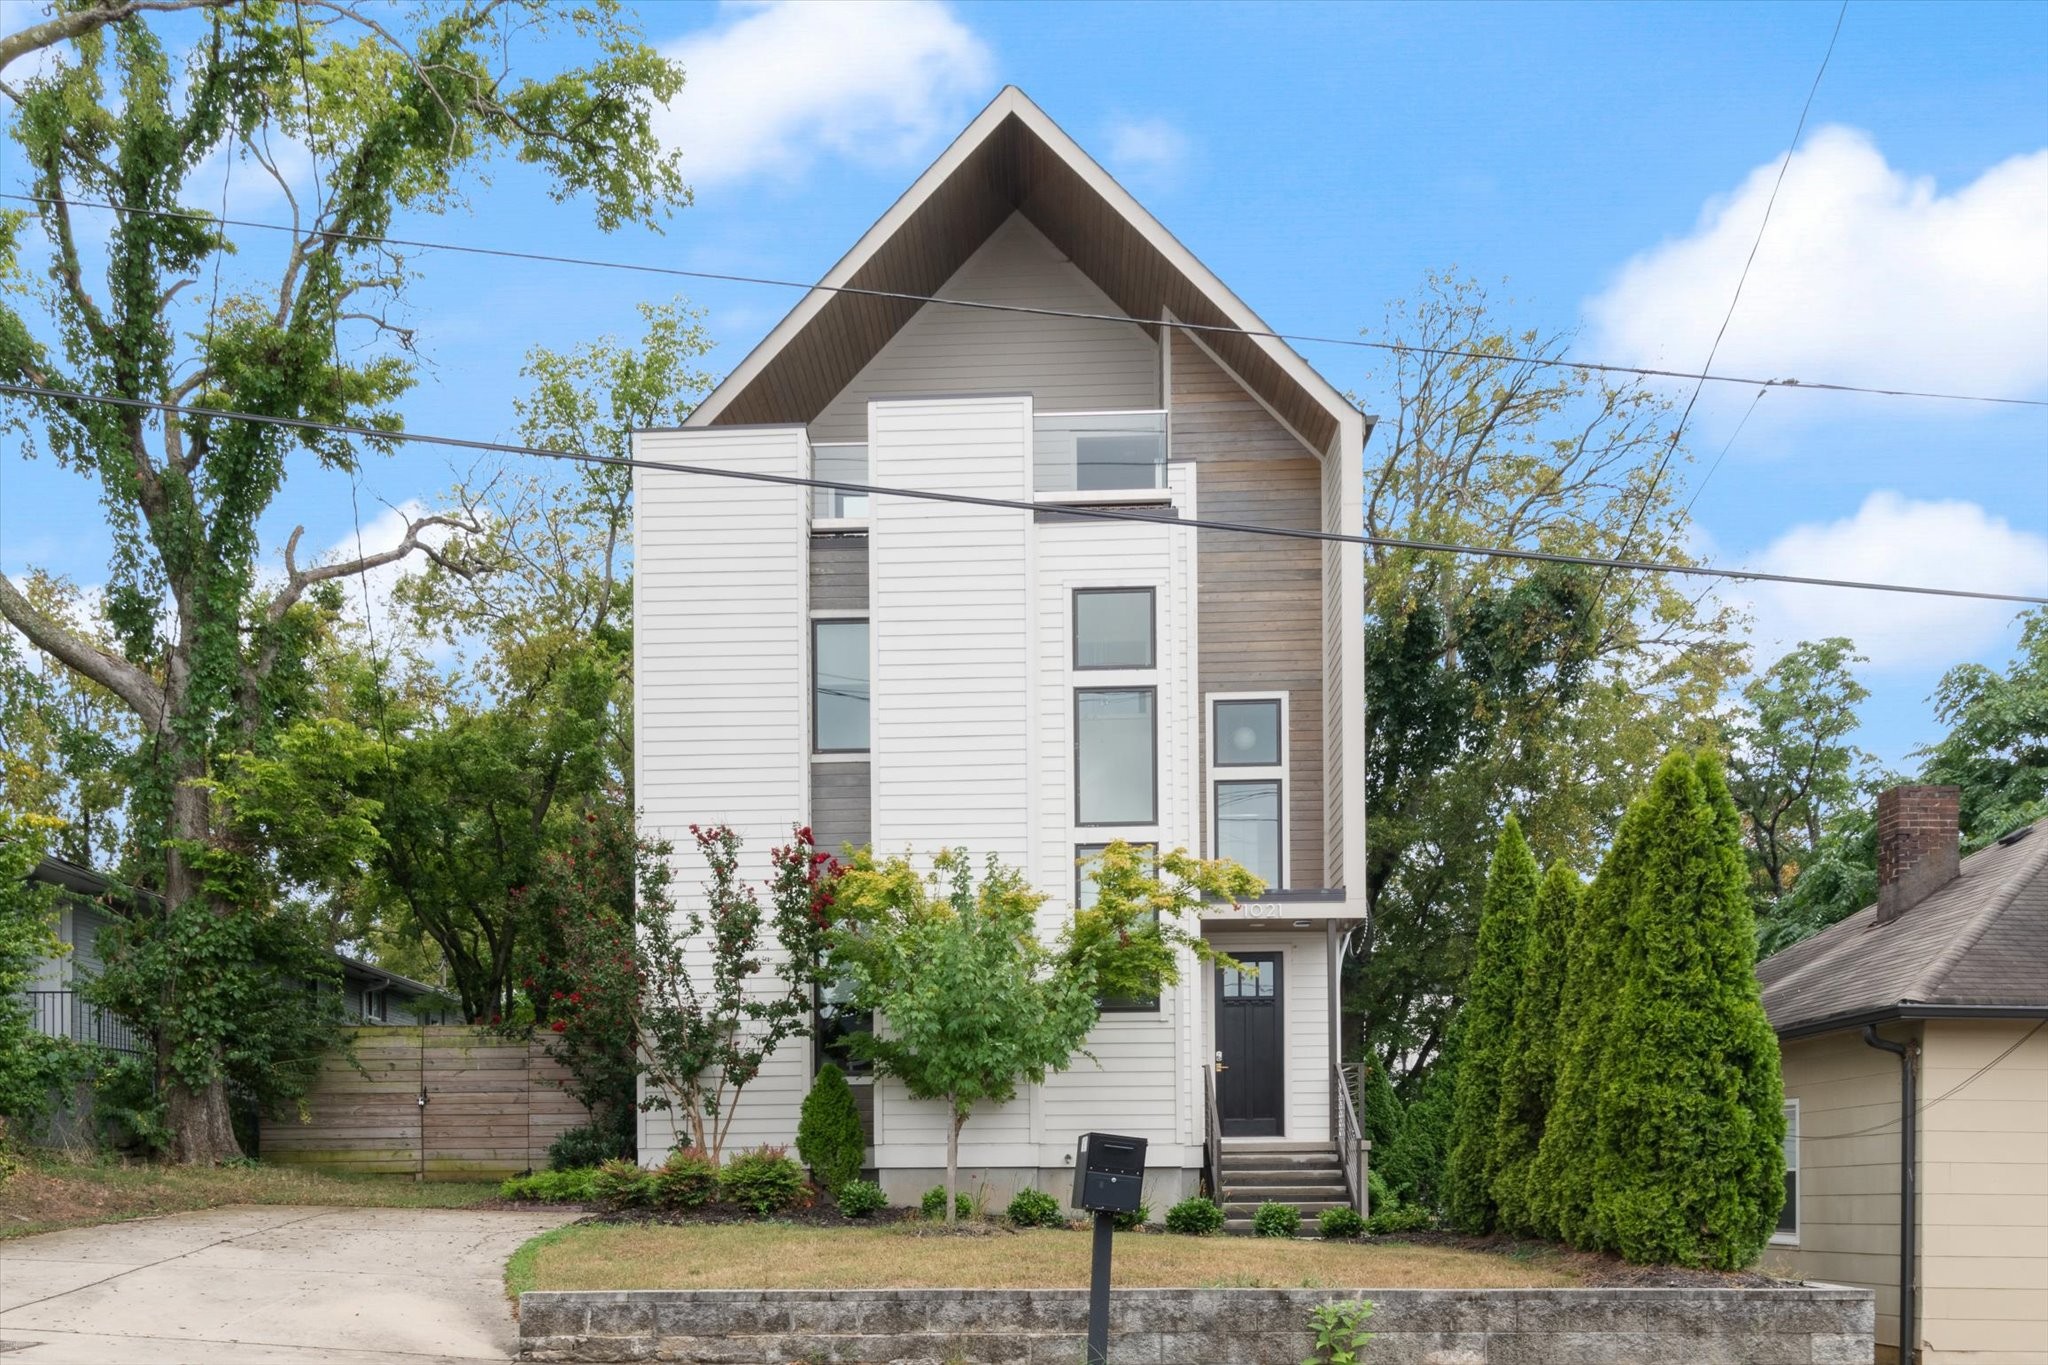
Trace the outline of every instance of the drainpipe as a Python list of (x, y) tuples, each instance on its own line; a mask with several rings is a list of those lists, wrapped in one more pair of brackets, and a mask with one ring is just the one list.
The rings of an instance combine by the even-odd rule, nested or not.
[(1916, 1216), (1917, 1074), (1912, 1043), (1896, 1043), (1879, 1036), (1873, 1023), (1863, 1027), (1865, 1045), (1898, 1055), (1901, 1063), (1901, 1160), (1899, 1365), (1912, 1365), (1917, 1360), (1916, 1265)]

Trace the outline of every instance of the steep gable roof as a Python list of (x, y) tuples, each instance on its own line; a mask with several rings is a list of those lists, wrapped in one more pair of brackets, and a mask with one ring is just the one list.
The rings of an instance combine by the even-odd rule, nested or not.
[[(893, 206), (795, 307), (691, 415), (688, 426), (811, 422), (1013, 212), (1020, 212), (1132, 319), (1151, 330), (1165, 317), (1198, 326), (1265, 331), (1271, 330), (1021, 91), (1007, 86)], [(1329, 451), (1353, 407), (1290, 347), (1272, 338), (1213, 331), (1200, 333), (1203, 341), (1311, 449)]]
[(1959, 875), (1888, 924), (1878, 924), (1873, 905), (1757, 965), (1767, 1014), (1778, 1033), (1815, 1031), (1814, 1025), (1918, 1005), (2048, 1009), (2048, 819), (1961, 860)]

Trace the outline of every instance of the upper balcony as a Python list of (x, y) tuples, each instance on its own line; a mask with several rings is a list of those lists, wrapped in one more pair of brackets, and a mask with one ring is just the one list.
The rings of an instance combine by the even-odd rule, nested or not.
[(1167, 412), (1160, 410), (1044, 413), (1034, 416), (1034, 489), (1038, 500), (1075, 503), (1151, 501), (1163, 500), (1167, 487), (1169, 441)]

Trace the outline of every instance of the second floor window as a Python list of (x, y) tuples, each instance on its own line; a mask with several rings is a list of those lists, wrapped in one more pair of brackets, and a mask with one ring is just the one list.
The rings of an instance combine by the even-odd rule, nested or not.
[(1154, 591), (1150, 588), (1087, 588), (1074, 591), (1074, 666), (1078, 669), (1149, 669), (1155, 666), (1155, 640)]
[(1152, 687), (1076, 689), (1076, 822), (1080, 825), (1148, 826), (1157, 823), (1157, 774), (1156, 689)]
[(813, 622), (813, 719), (814, 750), (824, 753), (868, 751), (870, 742), (869, 622), (857, 619), (821, 619)]
[(1286, 882), (1287, 708), (1282, 694), (1213, 697), (1210, 701), (1209, 758), (1211, 815), (1210, 846), (1214, 856), (1238, 862), (1274, 890)]

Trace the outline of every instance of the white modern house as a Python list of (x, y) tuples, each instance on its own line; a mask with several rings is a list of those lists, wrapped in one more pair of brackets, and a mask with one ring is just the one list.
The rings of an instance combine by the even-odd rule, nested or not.
[[(1027, 870), (1044, 894), (1048, 934), (1089, 894), (1078, 863), (1111, 838), (1238, 859), (1272, 888), (1256, 904), (1215, 906), (1200, 930), (1258, 975), (1189, 968), (1162, 1000), (1109, 1002), (1085, 1060), (964, 1129), (962, 1170), (998, 1198), (1024, 1183), (1065, 1190), (1078, 1133), (1099, 1129), (1148, 1137), (1154, 1211), (1208, 1179), (1242, 1202), (1282, 1189), (1310, 1208), (1355, 1197), (1357, 1134), (1334, 1069), (1337, 947), (1364, 913), (1362, 550), (1312, 534), (1359, 531), (1362, 451), (1372, 423), (1302, 359), (1022, 93), (1000, 94), (680, 428), (636, 433), (639, 460), (761, 475), (829, 478), (993, 500), (995, 505), (840, 492), (643, 466), (636, 474), (637, 789), (648, 827), (677, 845), (677, 892), (694, 895), (706, 875), (686, 832), (693, 821), (738, 829), (755, 879), (793, 824), (883, 853), (963, 847)], [(944, 1166), (945, 1117), (887, 1083), (855, 1079), (869, 1094), (873, 1164), (896, 1198), (914, 1198)], [(823, 1001), (822, 1040), (785, 1049), (743, 1098), (731, 1142), (790, 1142), (803, 1096), (843, 1020)], [(643, 1116), (642, 1159), (660, 1161), (673, 1132), (661, 1112)], [(1293, 539), (1190, 527), (1190, 518), (1312, 533)], [(1136, 510), (1138, 521), (1076, 516), (1076, 507)]]

